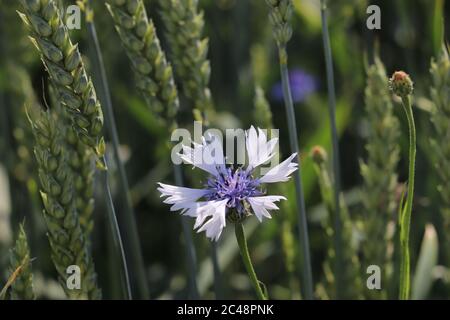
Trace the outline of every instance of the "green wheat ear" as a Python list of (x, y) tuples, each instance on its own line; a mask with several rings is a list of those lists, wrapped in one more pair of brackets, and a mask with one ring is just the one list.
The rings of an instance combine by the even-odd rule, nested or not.
[[(392, 262), (387, 255), (387, 248), (391, 240), (387, 231), (389, 220), (395, 216), (397, 205), (395, 199), (396, 195), (397, 177), (396, 170), (399, 160), (400, 149), (398, 144), (400, 135), (399, 121), (394, 114), (391, 98), (389, 93), (387, 75), (383, 64), (377, 56), (374, 63), (367, 68), (367, 82), (365, 90), (365, 107), (368, 132), (366, 145), (367, 159), (360, 162), (360, 171), (363, 178), (363, 186), (362, 199), (366, 217), (362, 224), (366, 238), (363, 242), (363, 268), (374, 264), (381, 267), (383, 278), (389, 279), (392, 271)], [(367, 294), (372, 298), (386, 298), (387, 290), (368, 290)], [(373, 239), (379, 239), (383, 241), (374, 242)]]
[(441, 242), (445, 245), (443, 251), (446, 256), (447, 261), (447, 265), (450, 265), (450, 191), (450, 147), (448, 143), (441, 143), (450, 139), (450, 60), (448, 50), (443, 46), (439, 56), (432, 60), (430, 71), (432, 78), (432, 82), (431, 95), (434, 107), (431, 118), (435, 131), (435, 137), (431, 142), (432, 147), (435, 155), (437, 172), (439, 183), (438, 189), (441, 197), (440, 205), (444, 223), (444, 236), (447, 238)]
[(50, 101), (52, 110), (54, 110), (60, 124), (60, 128), (64, 131), (62, 135), (64, 144), (66, 150), (68, 162), (68, 168), (71, 169), (74, 180), (73, 184), (75, 195), (75, 202), (77, 210), (79, 214), (80, 224), (83, 230), (86, 239), (89, 243), (94, 224), (93, 214), (94, 210), (94, 184), (95, 166), (93, 162), (93, 154), (90, 148), (77, 138), (76, 131), (72, 125), (70, 115), (57, 99), (57, 96), (53, 88), (50, 88)]
[(77, 45), (71, 42), (68, 31), (61, 18), (54, 0), (20, 0), (25, 13), (18, 13), (29, 30), (32, 41), (42, 55), (42, 59), (61, 102), (68, 110), (78, 137), (82, 142), (92, 148), (99, 157), (104, 156), (100, 153), (102, 140), (101, 132), (103, 127), (103, 116), (101, 106), (97, 98), (95, 90), (91, 81), (88, 77)]
[(159, 3), (162, 9), (161, 13), (166, 29), (166, 36), (170, 47), (171, 59), (174, 65), (175, 74), (180, 83), (183, 93), (193, 105), (194, 109), (194, 117), (200, 121), (205, 121), (207, 113), (212, 111), (213, 107), (213, 103), (209, 87), (210, 71), (210, 64), (207, 58), (208, 48), (208, 39), (203, 37), (204, 21), (203, 12), (199, 12), (198, 7), (198, 1), (194, 0), (160, 0)]
[(19, 229), (18, 236), (14, 247), (11, 251), (10, 258), (10, 273), (12, 273), (16, 270), (20, 269), (20, 272), (14, 281), (11, 286), (11, 299), (16, 300), (32, 300), (36, 299), (33, 286), (33, 277), (31, 267), (30, 251), (26, 235), (23, 224), (20, 224)]
[[(336, 260), (336, 251), (333, 244), (335, 230), (333, 225), (334, 217), (337, 213), (334, 195), (334, 187), (327, 153), (321, 146), (314, 146), (310, 155), (314, 164), (314, 169), (318, 179), (322, 199), (327, 209), (328, 215), (323, 225), (326, 234), (328, 245), (327, 256), (324, 265), (324, 275), (325, 273), (324, 286), (326, 289), (328, 299), (336, 299), (337, 293), (336, 277), (333, 271)], [(339, 202), (341, 208), (340, 212), (342, 224), (342, 238), (343, 244), (342, 257), (342, 261), (344, 265), (341, 276), (343, 281), (346, 285), (340, 293), (339, 298), (346, 299), (362, 299), (362, 288), (360, 262), (358, 255), (358, 249), (353, 238), (354, 226), (347, 206), (342, 196)], [(319, 286), (317, 291), (321, 292), (322, 288)]]
[[(48, 230), (48, 234), (51, 250), (51, 256), (58, 273), (60, 282), (68, 297), (72, 299), (101, 299), (101, 294), (97, 284), (93, 261), (89, 253), (87, 241), (81, 226), (76, 204), (76, 195), (74, 187), (74, 175), (70, 169), (67, 149), (64, 143), (65, 130), (61, 128), (62, 124), (57, 121), (55, 113), (50, 110), (30, 110), (29, 117), (35, 139), (35, 147), (34, 151), (38, 166), (39, 177), (41, 188), (41, 195), (44, 206), (44, 216)], [(81, 269), (81, 289), (70, 289), (67, 285), (67, 268), (74, 264)]]
[(269, 129), (273, 128), (272, 114), (269, 103), (266, 98), (264, 91), (260, 86), (256, 86), (255, 89), (254, 104), (254, 108), (253, 117), (255, 122), (258, 126), (262, 128)]
[(179, 101), (171, 67), (166, 60), (165, 54), (162, 50), (157, 36), (155, 27), (151, 19), (148, 19), (144, 3), (140, 0), (107, 0), (107, 7), (114, 20), (115, 27), (120, 37), (122, 43), (132, 64), (136, 78), (136, 84), (147, 104), (155, 115), (159, 116), (160, 120), (166, 121), (171, 125), (174, 121), (175, 117), (179, 107)]

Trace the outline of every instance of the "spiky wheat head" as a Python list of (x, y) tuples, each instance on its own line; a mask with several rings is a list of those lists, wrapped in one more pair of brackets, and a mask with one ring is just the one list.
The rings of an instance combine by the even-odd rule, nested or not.
[(198, 10), (198, 0), (160, 0), (161, 12), (166, 30), (166, 36), (170, 45), (171, 59), (174, 65), (175, 74), (179, 81), (184, 94), (194, 105), (194, 115), (198, 120), (202, 120), (204, 113), (213, 108), (213, 104), (209, 86), (209, 82), (211, 70), (209, 60), (207, 59), (208, 47), (208, 39), (203, 37), (204, 21), (203, 12)]
[(164, 53), (160, 46), (155, 27), (152, 20), (147, 17), (146, 9), (142, 0), (107, 0), (107, 7), (114, 20), (116, 29), (120, 37), (122, 43), (133, 66), (135, 72), (137, 87), (138, 87), (151, 110), (162, 119), (170, 123), (174, 121), (179, 105), (178, 95), (176, 89), (171, 66), (167, 61)]
[[(317, 175), (322, 199), (327, 209), (328, 215), (323, 224), (327, 242), (327, 255), (323, 265), (325, 275), (324, 284), (329, 298), (336, 298), (337, 294), (337, 290), (336, 277), (333, 271), (336, 263), (336, 248), (334, 245), (335, 237), (334, 218), (336, 214), (336, 203), (334, 197), (334, 189), (333, 178), (329, 163), (329, 158), (325, 149), (321, 146), (314, 146), (309, 153), (314, 163), (314, 169)], [(346, 267), (342, 271), (341, 277), (344, 283), (352, 284), (345, 287), (340, 294), (343, 299), (361, 299), (362, 284), (360, 274), (360, 264), (358, 254), (358, 248), (354, 241), (354, 225), (344, 198), (341, 195), (340, 204), (340, 218), (342, 222), (342, 230), (341, 228), (343, 246), (341, 254), (342, 260)]]
[[(97, 287), (93, 261), (88, 249), (87, 241), (80, 225), (79, 215), (76, 206), (76, 195), (74, 187), (74, 177), (69, 167), (69, 161), (66, 147), (64, 143), (64, 132), (55, 118), (55, 114), (50, 110), (40, 110), (29, 115), (30, 121), (35, 138), (35, 156), (37, 160), (42, 199), (44, 206), (44, 215), (48, 230), (48, 234), (51, 250), (52, 259), (59, 275), (61, 284), (69, 298), (76, 299), (82, 299), (86, 298), (97, 299), (101, 297), (100, 291)], [(67, 268), (72, 265), (77, 265), (81, 270), (81, 289), (69, 289), (66, 284), (68, 275)]]
[(102, 141), (103, 115), (100, 103), (97, 98), (95, 90), (91, 81), (88, 77), (77, 45), (71, 42), (68, 31), (59, 14), (55, 1), (51, 0), (20, 0), (25, 12), (19, 14), (29, 30), (32, 41), (42, 55), (42, 59), (63, 105), (67, 107), (78, 136), (82, 142), (95, 150), (99, 157), (104, 155), (100, 153), (104, 149), (101, 145)]
[(75, 202), (77, 210), (79, 214), (80, 224), (84, 232), (86, 240), (90, 242), (90, 237), (94, 224), (93, 218), (94, 204), (94, 183), (95, 167), (93, 163), (93, 154), (90, 148), (86, 146), (83, 142), (78, 139), (76, 131), (72, 125), (70, 115), (67, 109), (63, 107), (58, 100), (55, 91), (51, 87), (50, 96), (51, 107), (57, 116), (57, 120), (60, 124), (60, 129), (63, 130), (62, 135), (65, 148), (67, 154), (68, 166), (71, 171), (74, 178), (73, 182), (75, 195)]
[(268, 5), (270, 10), (269, 15), (269, 19), (272, 26), (274, 37), (277, 43), (280, 48), (284, 48), (292, 36), (292, 28), (290, 22), (291, 17), (293, 9), (291, 0), (266, 0), (267, 5)]
[(31, 261), (29, 245), (23, 225), (21, 224), (19, 227), (18, 235), (14, 247), (11, 251), (10, 258), (10, 274), (20, 269), (17, 277), (11, 285), (11, 299), (16, 300), (32, 300), (36, 299), (33, 286), (33, 277), (31, 267)]
[(254, 110), (253, 114), (255, 121), (260, 127), (268, 129), (273, 128), (272, 114), (269, 103), (266, 98), (264, 91), (260, 86), (255, 86), (254, 106)]
[[(367, 68), (367, 82), (365, 90), (365, 106), (368, 129), (368, 133), (366, 145), (367, 159), (360, 162), (360, 171), (363, 178), (364, 190), (362, 194), (363, 205), (367, 217), (364, 221), (363, 226), (367, 240), (363, 242), (364, 253), (363, 260), (364, 265), (376, 264), (382, 267), (385, 277), (389, 277), (388, 271), (391, 267), (387, 249), (391, 242), (388, 236), (388, 222), (395, 214), (397, 205), (395, 196), (398, 181), (396, 171), (399, 160), (399, 147), (400, 129), (399, 122), (393, 111), (393, 106), (388, 87), (388, 80), (383, 63), (376, 56), (375, 63)], [(386, 296), (386, 290), (366, 292), (370, 298), (381, 298)], [(383, 239), (387, 240), (375, 243), (369, 239)]]
[[(443, 46), (441, 51), (437, 58), (432, 59), (430, 71), (432, 78), (431, 96), (434, 107), (431, 114), (431, 118), (435, 131), (435, 136), (431, 143), (436, 159), (436, 165), (439, 182), (438, 188), (441, 198), (441, 208), (446, 231), (450, 230), (450, 194), (448, 190), (450, 190), (450, 147), (448, 143), (441, 143), (450, 139), (450, 128), (449, 124), (450, 120), (450, 60), (448, 50)], [(447, 254), (447, 260), (450, 261), (450, 254), (448, 254), (450, 246), (450, 238), (447, 231), (447, 239), (443, 241)]]

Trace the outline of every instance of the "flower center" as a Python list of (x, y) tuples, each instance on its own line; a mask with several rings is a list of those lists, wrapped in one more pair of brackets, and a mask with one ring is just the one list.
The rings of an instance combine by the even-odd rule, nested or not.
[(211, 193), (207, 195), (208, 200), (221, 200), (228, 199), (227, 207), (236, 209), (239, 214), (243, 213), (245, 209), (243, 201), (245, 201), (248, 197), (259, 196), (264, 194), (259, 188), (260, 184), (258, 180), (253, 178), (250, 172), (243, 170), (240, 168), (234, 169), (230, 168), (222, 169), (219, 175), (208, 179), (207, 186)]

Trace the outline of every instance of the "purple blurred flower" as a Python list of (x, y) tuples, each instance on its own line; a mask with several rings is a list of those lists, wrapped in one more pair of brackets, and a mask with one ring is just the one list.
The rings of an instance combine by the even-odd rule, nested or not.
[[(294, 102), (296, 103), (304, 101), (310, 94), (316, 91), (317, 87), (316, 79), (311, 75), (300, 69), (294, 69), (289, 72), (289, 80), (291, 88), (292, 96)], [(281, 81), (272, 87), (271, 94), (272, 98), (276, 101), (280, 102), (284, 101), (283, 95), (283, 91)]]

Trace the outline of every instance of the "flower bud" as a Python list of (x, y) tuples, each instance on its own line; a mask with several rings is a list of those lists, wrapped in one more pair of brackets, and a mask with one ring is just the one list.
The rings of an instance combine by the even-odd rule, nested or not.
[(413, 93), (413, 83), (411, 79), (408, 74), (403, 71), (396, 71), (389, 80), (389, 87), (392, 92), (398, 96), (403, 97), (405, 97)]
[(327, 161), (327, 153), (323, 147), (319, 146), (314, 146), (311, 151), (310, 155), (313, 161), (317, 164), (321, 164)]

